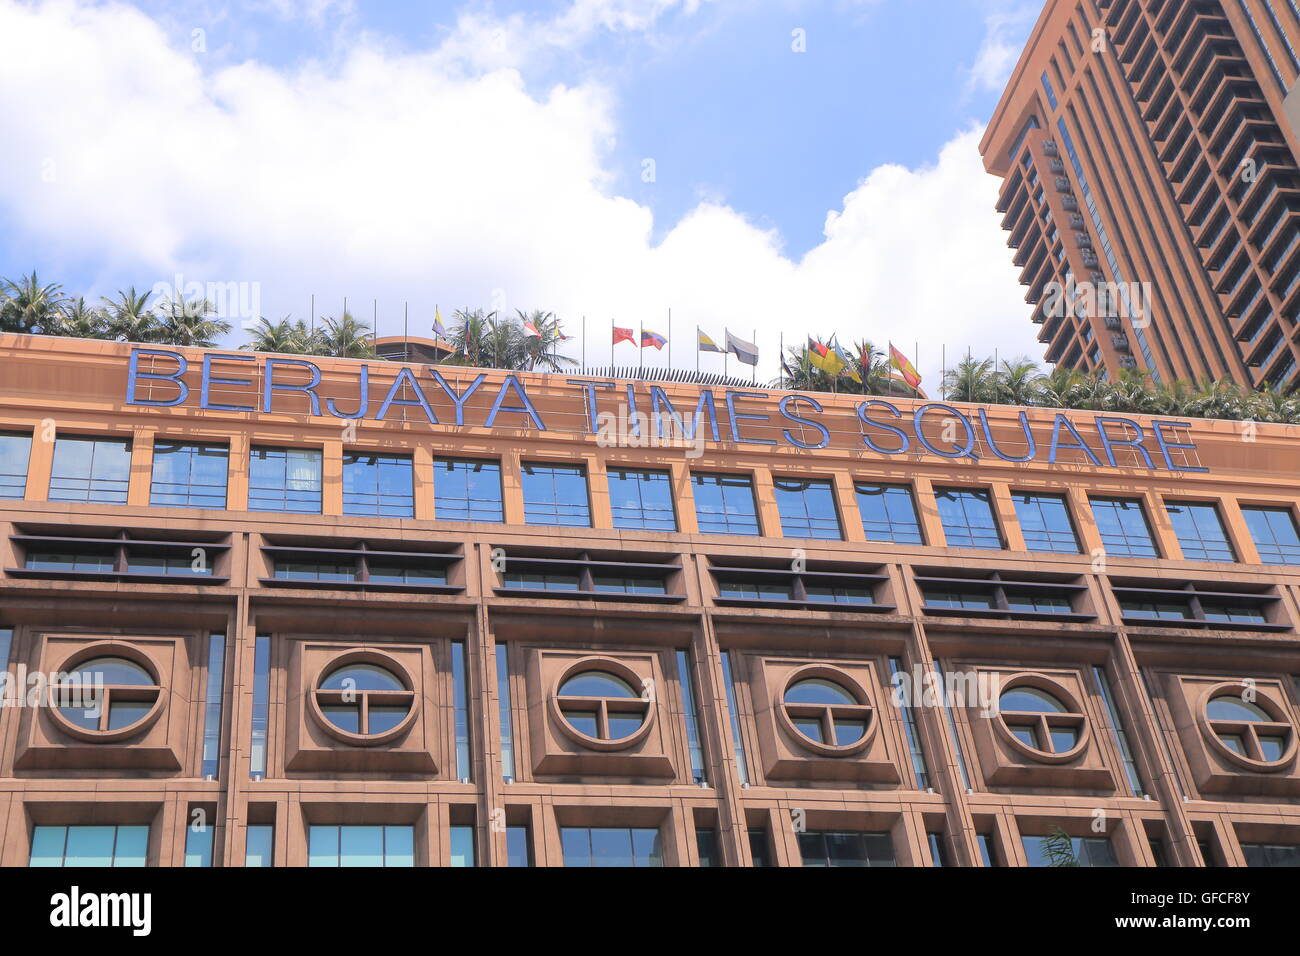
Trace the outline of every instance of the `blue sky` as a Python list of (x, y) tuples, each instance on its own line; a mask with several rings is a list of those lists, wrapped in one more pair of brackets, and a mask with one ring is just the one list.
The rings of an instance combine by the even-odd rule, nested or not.
[[(201, 280), (256, 282), (266, 314), (304, 313), (303, 298), (381, 300), (381, 331), (393, 333), (398, 298), (428, 312), (431, 303), (555, 308), (567, 316), (591, 313), (590, 323), (653, 324), (666, 307), (698, 324), (762, 329), (759, 341), (809, 328), (809, 317), (788, 314), (806, 301), (820, 330), (913, 339), (924, 322), (956, 352), (985, 341), (1041, 357), (991, 205), (997, 182), (981, 174), (972, 147), (1040, 5), (1012, 0), (714, 0), (569, 0), (546, 3), (378, 2), (371, 0), (285, 0), (50, 4), (0, 2), (0, 54), (20, 54), (0, 71), (0, 120), (36, 127), (23, 149), (0, 164), (20, 180), (47, 169), (42, 187), (0, 191), (0, 276), (36, 268), (76, 292), (107, 293), (129, 281), (146, 288), (177, 271)], [(919, 260), (932, 247), (953, 261), (952, 296), (908, 295), (894, 258)], [(92, 52), (86, 87), (46, 74), (50, 68), (18, 48), (52, 41)], [(101, 147), (94, 163), (72, 152), (87, 141)], [(436, 182), (416, 182), (425, 150)], [(22, 88), (42, 90), (35, 105), (15, 103)], [(674, 335), (674, 361), (687, 361), (685, 336)], [(67, 222), (84, 222), (87, 232), (69, 238)]]

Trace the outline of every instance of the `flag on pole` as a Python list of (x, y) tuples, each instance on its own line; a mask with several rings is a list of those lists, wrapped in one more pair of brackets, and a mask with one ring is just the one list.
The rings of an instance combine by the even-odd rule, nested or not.
[(640, 348), (653, 347), (661, 351), (667, 342), (667, 338), (659, 334), (649, 330), (642, 329)]
[(613, 328), (612, 345), (615, 345), (622, 341), (635, 342), (633, 330), (614, 326)]
[(438, 338), (450, 338), (449, 334), (442, 322), (439, 309), (435, 306), (435, 315), (432, 330)]
[(739, 338), (726, 329), (726, 348), (727, 352), (734, 354), (741, 363), (756, 366), (759, 358), (759, 352), (757, 346), (751, 342)]
[(831, 347), (844, 363), (844, 368), (841, 373), (848, 375), (856, 384), (862, 384), (863, 379), (857, 368), (851, 355), (845, 348), (837, 343), (833, 336)]
[(698, 351), (720, 353), (723, 351), (710, 336), (706, 334), (697, 326), (697, 331)]
[(808, 340), (807, 353), (808, 359), (811, 364), (832, 376), (838, 375), (843, 369), (845, 365), (844, 361), (835, 350), (820, 342), (810, 336)]
[(890, 366), (898, 371), (902, 379), (911, 387), (915, 389), (920, 385), (922, 378), (907, 357), (893, 346), (891, 341), (889, 345), (890, 361)]
[(531, 320), (523, 320), (523, 329), (526, 337), (541, 337), (541, 334)]

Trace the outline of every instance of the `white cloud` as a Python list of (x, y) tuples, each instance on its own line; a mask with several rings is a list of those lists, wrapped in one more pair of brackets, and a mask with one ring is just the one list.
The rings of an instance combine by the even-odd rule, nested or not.
[(994, 0), (985, 17), (985, 37), (968, 74), (968, 89), (1001, 94), (1024, 48), (1026, 39), (1042, 8), (1042, 3), (1020, 0)]
[[(778, 336), (792, 343), (813, 330), (921, 345), (922, 372), (934, 383), (944, 341), (950, 357), (966, 349), (1039, 354), (994, 208), (996, 181), (984, 173), (977, 152), (979, 129), (958, 133), (928, 168), (878, 167), (826, 218), (825, 241), (797, 262), (784, 255), (779, 237), (718, 202), (701, 203), (654, 244), (650, 211), (612, 192), (607, 150), (617, 132), (610, 95), (596, 83), (559, 87), (531, 96), (517, 70), (502, 68), (471, 75), (449, 66), (445, 49), (403, 56), (360, 44), (337, 66), (276, 70), (251, 62), (206, 74), (149, 19), (125, 5), (86, 7), (64, 0), (33, 7), (0, 0), (0, 125), (19, 132), (0, 155), (0, 216), (19, 248), (56, 249), (64, 261), (101, 263), (104, 275), (130, 274), (143, 289), (181, 273), (189, 280), (261, 282), (265, 314), (306, 313), (313, 292), (319, 314), (335, 314), (344, 295), (363, 317), (377, 296), (383, 334), (401, 332), (401, 301), (410, 300), (413, 332), (427, 330), (434, 305), (554, 308), (576, 334), (587, 315), (589, 362), (608, 361), (609, 320), (666, 331), (666, 310), (673, 308), (674, 363), (694, 367), (693, 325), (757, 336), (766, 358), (759, 379), (775, 377)], [(637, 24), (666, 2), (588, 3), (587, 20)], [(54, 274), (58, 260), (13, 264)], [(635, 349), (620, 345), (619, 363), (636, 362)]]

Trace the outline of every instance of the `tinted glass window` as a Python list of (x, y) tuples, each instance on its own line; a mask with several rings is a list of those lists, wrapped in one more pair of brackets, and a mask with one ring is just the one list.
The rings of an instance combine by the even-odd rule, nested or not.
[(827, 831), (807, 831), (797, 835), (803, 865), (817, 867), (895, 867), (896, 863), (891, 839), (888, 833), (870, 833)]
[(270, 825), (248, 825), (246, 838), (245, 867), (269, 867), (273, 865), (274, 845), (274, 827)]
[(842, 538), (832, 483), (828, 480), (814, 480), (777, 478), (773, 480), (774, 495), (781, 518), (783, 536), (790, 537), (838, 540)]
[(24, 497), (31, 442), (30, 435), (10, 434), (0, 434), (0, 498), (9, 499), (20, 499)]
[(692, 474), (692, 481), (698, 525), (701, 534), (760, 535), (752, 477), (742, 475)]
[(504, 520), (503, 514), (500, 463), (493, 461), (480, 461), (439, 459), (434, 462), (434, 486), (435, 516), (437, 520), (500, 523)]
[(1300, 565), (1300, 532), (1289, 508), (1242, 507), (1241, 511), (1256, 546), (1261, 562), (1269, 564)]
[(861, 482), (855, 484), (856, 497), (865, 535), (868, 540), (888, 541), (901, 544), (924, 544), (912, 490), (909, 486), (865, 483)]
[(1034, 867), (1114, 867), (1119, 866), (1109, 839), (1100, 837), (1068, 837), (1062, 833), (1046, 837), (1024, 836), (1022, 841), (1029, 866)]
[(526, 524), (590, 527), (591, 521), (586, 472), (584, 466), (523, 463), (522, 469), (522, 485)]
[(1300, 846), (1290, 845), (1256, 844), (1242, 843), (1241, 847), (1248, 867), (1300, 867)]
[(228, 450), (225, 446), (167, 442), (155, 442), (151, 498), (151, 505), (211, 509), (225, 508), (228, 459)]
[(570, 867), (655, 867), (663, 865), (660, 835), (658, 828), (583, 828), (563, 827), (561, 831), (564, 865)]
[(1064, 553), (1078, 553), (1080, 549), (1070, 516), (1068, 507), (1064, 496), (1021, 493), (1013, 493), (1013, 499), (1027, 550), (1032, 551)]
[(1094, 497), (1090, 500), (1100, 536), (1107, 554), (1135, 557), (1159, 557), (1141, 501), (1131, 499)]
[(79, 501), (123, 504), (127, 503), (131, 456), (131, 443), (124, 439), (67, 438), (60, 436), (56, 440), (51, 470), (49, 501)]
[(991, 501), (991, 492), (984, 490), (936, 489), (935, 496), (948, 547), (980, 549), (1001, 549), (1002, 543)]
[(249, 469), (249, 510), (300, 513), (320, 513), (322, 493), (322, 454), (320, 450), (255, 447), (251, 450)]
[(405, 456), (352, 453), (345, 453), (343, 461), (343, 499), (344, 513), (350, 515), (407, 518), (414, 517), (414, 495), (412, 458)]
[(1166, 508), (1185, 559), (1227, 562), (1235, 561), (1236, 557), (1216, 507), (1211, 504), (1166, 503)]
[(83, 866), (88, 867), (141, 867), (146, 865), (149, 831), (148, 825), (124, 826), (73, 826), (38, 826), (34, 827), (29, 865), (35, 867)]
[(309, 826), (308, 866), (349, 867), (410, 867), (414, 865), (414, 832), (411, 826), (380, 826), (343, 825), (339, 826)]
[(623, 529), (677, 531), (673, 500), (670, 471), (612, 468), (607, 471), (611, 511), (614, 527)]

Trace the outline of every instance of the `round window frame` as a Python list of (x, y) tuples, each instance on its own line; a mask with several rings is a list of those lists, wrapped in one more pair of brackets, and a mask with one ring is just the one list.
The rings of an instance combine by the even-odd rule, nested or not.
[(67, 673), (98, 658), (111, 657), (122, 658), (142, 668), (155, 682), (150, 685), (104, 685), (107, 690), (104, 705), (105, 712), (111, 707), (112, 699), (111, 687), (116, 686), (156, 690), (153, 704), (144, 716), (126, 727), (115, 730), (92, 730), (78, 726), (63, 715), (55, 700), (55, 694), (61, 685), (52, 683), (47, 687), (46, 700), (48, 715), (62, 733), (84, 742), (104, 744), (124, 741), (147, 731), (159, 720), (166, 706), (167, 692), (160, 679), (156, 665), (148, 656), (131, 644), (116, 641), (98, 642), (79, 649), (64, 661), (56, 673)]
[[(373, 650), (356, 650), (346, 652), (331, 659), (319, 669), (308, 691), (308, 710), (320, 728), (336, 739), (351, 746), (370, 747), (391, 743), (406, 735), (414, 725), (419, 711), (419, 695), (415, 693), (413, 681), (406, 668), (389, 655)], [(320, 706), (318, 695), (322, 692), (321, 683), (338, 670), (352, 664), (367, 664), (387, 670), (403, 685), (410, 696), (411, 705), (405, 717), (397, 725), (380, 734), (356, 734), (338, 727), (326, 716)], [(358, 694), (372, 693), (357, 690)]]
[[(1197, 722), (1204, 737), (1215, 754), (1243, 769), (1258, 773), (1276, 773), (1287, 769), (1294, 764), (1300, 744), (1295, 724), (1281, 712), (1281, 708), (1269, 695), (1258, 693), (1258, 684), (1248, 685), (1245, 681), (1234, 680), (1220, 683), (1208, 688), (1202, 695), (1197, 708)], [(1270, 716), (1272, 724), (1286, 725), (1289, 730), (1287, 747), (1283, 756), (1275, 761), (1261, 761), (1238, 753), (1222, 741), (1214, 727), (1215, 723), (1234, 723), (1230, 721), (1210, 720), (1207, 707), (1216, 698), (1229, 696), (1241, 699), (1242, 693), (1252, 686), (1255, 692), (1254, 700), (1249, 701)]]
[[(1073, 762), (1083, 755), (1091, 739), (1091, 719), (1071, 691), (1058, 681), (1041, 673), (1023, 672), (1012, 675), (1001, 683), (998, 692), (999, 705), (995, 727), (1003, 742), (1009, 746), (1022, 757), (1044, 764), (1061, 765)], [(1049, 694), (1070, 709), (1064, 712), (1046, 712), (1013, 711), (1009, 713), (1025, 714), (1036, 713), (1041, 717), (1052, 714), (1082, 718), (1078, 740), (1073, 748), (1060, 754), (1031, 747), (1017, 737), (1006, 720), (1006, 713), (1001, 709), (1000, 702), (1003, 695), (1020, 687), (1027, 687)]]
[[(552, 685), (549, 697), (549, 709), (555, 725), (567, 737), (587, 749), (603, 752), (615, 752), (625, 750), (642, 743), (650, 733), (655, 719), (657, 701), (643, 696), (631, 698), (579, 698), (560, 695), (560, 690), (570, 679), (590, 670), (607, 673), (624, 681), (635, 691), (638, 686), (644, 688), (645, 678), (623, 662), (610, 657), (590, 656), (573, 662), (564, 668)], [(575, 728), (565, 716), (561, 707), (561, 700), (574, 701), (586, 699), (591, 701), (626, 700), (640, 700), (645, 706), (644, 717), (641, 726), (631, 735), (613, 740), (592, 737)]]
[[(775, 708), (781, 726), (801, 748), (822, 756), (841, 758), (857, 755), (868, 748), (874, 739), (880, 722), (877, 709), (866, 689), (848, 672), (828, 664), (811, 664), (798, 668), (787, 675), (776, 695)], [(836, 685), (849, 694), (856, 702), (857, 707), (865, 709), (867, 713), (866, 725), (862, 737), (850, 744), (843, 746), (816, 741), (802, 733), (794, 723), (787, 710), (787, 706), (822, 706), (818, 705), (786, 705), (785, 696), (795, 684), (814, 679), (820, 679)], [(837, 705), (826, 705), (828, 710)]]

